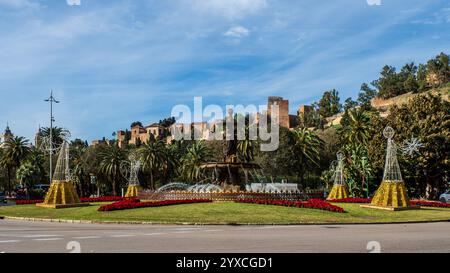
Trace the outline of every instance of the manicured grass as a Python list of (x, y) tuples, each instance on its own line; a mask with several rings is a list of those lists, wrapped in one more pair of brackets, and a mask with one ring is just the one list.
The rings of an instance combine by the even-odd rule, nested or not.
[(32, 218), (86, 220), (99, 221), (137, 221), (157, 223), (170, 223), (233, 224), (282, 224), (333, 223), (371, 223), (396, 222), (435, 221), (439, 220), (450, 221), (450, 208), (423, 208), (419, 210), (401, 211), (395, 212), (362, 208), (357, 204), (335, 204), (344, 208), (349, 213), (336, 213), (312, 209), (306, 209), (300, 208), (224, 202), (198, 204), (178, 205), (162, 207), (146, 208), (107, 212), (98, 212), (99, 203), (88, 207), (61, 209), (59, 210), (42, 208), (31, 205), (0, 207), (0, 216), (24, 217)]

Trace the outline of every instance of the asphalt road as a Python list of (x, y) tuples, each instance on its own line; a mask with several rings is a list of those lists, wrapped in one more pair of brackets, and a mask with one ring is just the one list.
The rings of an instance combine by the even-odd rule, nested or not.
[(133, 252), (147, 252), (154, 253), (167, 252), (184, 253), (197, 252), (208, 253), (223, 252), (227, 253), (296, 252), (371, 252), (367, 249), (384, 252), (450, 252), (450, 223), (399, 224), (393, 225), (338, 225), (322, 226), (318, 225), (296, 226), (185, 226), (92, 224), (73, 224), (0, 220), (0, 252), (13, 253), (41, 253), (53, 252), (64, 253), (79, 250), (84, 253)]

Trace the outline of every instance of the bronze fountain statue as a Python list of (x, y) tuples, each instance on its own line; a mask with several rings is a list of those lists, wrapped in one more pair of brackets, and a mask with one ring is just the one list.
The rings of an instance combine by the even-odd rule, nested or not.
[(219, 184), (225, 190), (245, 190), (245, 186), (248, 182), (248, 172), (253, 170), (260, 169), (260, 165), (246, 162), (239, 162), (238, 153), (238, 143), (236, 129), (236, 122), (233, 116), (233, 112), (230, 108), (228, 115), (226, 124), (234, 123), (234, 132), (229, 132), (232, 129), (226, 128), (226, 138), (223, 144), (223, 162), (209, 162), (201, 165), (201, 168), (205, 170), (213, 170), (214, 182)]

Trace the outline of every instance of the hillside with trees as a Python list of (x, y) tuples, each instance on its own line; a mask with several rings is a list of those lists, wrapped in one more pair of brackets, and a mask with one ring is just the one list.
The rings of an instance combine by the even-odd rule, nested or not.
[[(373, 193), (381, 181), (387, 140), (381, 134), (386, 125), (390, 125), (396, 132), (394, 139), (398, 146), (400, 166), (411, 197), (434, 199), (449, 186), (450, 152), (450, 104), (448, 97), (450, 90), (450, 71), (448, 55), (442, 53), (424, 64), (407, 63), (399, 71), (391, 66), (384, 66), (381, 70), (380, 77), (369, 84), (363, 83), (356, 99), (348, 98), (342, 102), (337, 89), (326, 91), (306, 116), (299, 116), (299, 126), (292, 130), (281, 128), (279, 149), (272, 152), (262, 152), (257, 149), (259, 140), (241, 140), (237, 146), (240, 161), (260, 164), (266, 176), (266, 182), (285, 180), (298, 183), (304, 188), (329, 190), (334, 169), (332, 163), (336, 158), (336, 152), (343, 151), (345, 155), (345, 168), (344, 173), (351, 195), (364, 197)], [(70, 147), (70, 161), (73, 181), (81, 196), (88, 196), (97, 192), (97, 187), (91, 183), (91, 177), (95, 175), (102, 194), (119, 194), (126, 182), (119, 169), (131, 152), (138, 152), (144, 167), (139, 175), (142, 186), (152, 190), (172, 181), (193, 183), (205, 179), (199, 164), (222, 157), (222, 141), (174, 141), (169, 144), (163, 139), (155, 139), (138, 147), (131, 145), (120, 149), (114, 141), (90, 147), (84, 140), (72, 140)], [(48, 155), (38, 147), (31, 147), (24, 137), (16, 137), (7, 141), (0, 150), (0, 191), (10, 191), (20, 184), (27, 187), (48, 182)], [(402, 102), (388, 105), (389, 112), (382, 112), (372, 105), (374, 100), (394, 100), (400, 97), (408, 96)], [(415, 152), (407, 152), (403, 147), (415, 140), (420, 144)], [(332, 126), (326, 126), (327, 120), (336, 115), (342, 115), (340, 122)], [(58, 144), (62, 141), (60, 129), (56, 128), (53, 137)], [(172, 118), (159, 121), (161, 125), (171, 125), (176, 121)], [(139, 121), (131, 124), (143, 126)], [(48, 135), (48, 128), (42, 131)], [(29, 192), (34, 196), (40, 193)]]

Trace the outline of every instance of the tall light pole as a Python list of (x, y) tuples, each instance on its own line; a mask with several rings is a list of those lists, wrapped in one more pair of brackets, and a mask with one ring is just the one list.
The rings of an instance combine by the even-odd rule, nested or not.
[(44, 101), (51, 103), (50, 104), (50, 126), (49, 135), (50, 133), (49, 140), (49, 151), (50, 155), (49, 162), (50, 168), (49, 166), (50, 172), (49, 176), (50, 178), (50, 185), (52, 182), (52, 176), (53, 178), (52, 169), (52, 164), (53, 144), (53, 136), (52, 138), (53, 131), (52, 133), (53, 127), (53, 122), (55, 121), (53, 115), (53, 103), (60, 103), (53, 97), (53, 93), (51, 90), (51, 94), (49, 98)]

